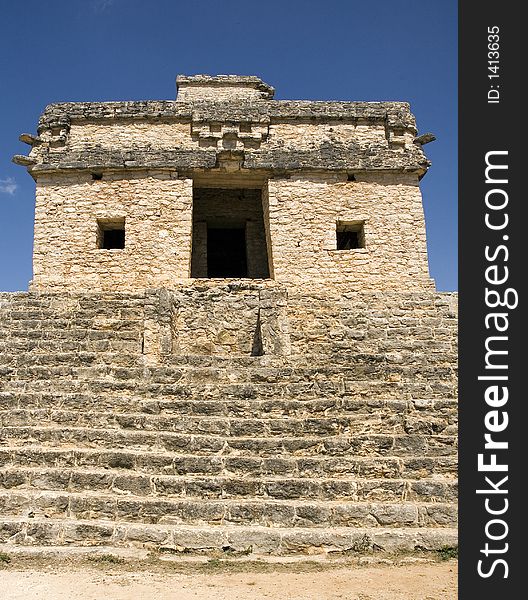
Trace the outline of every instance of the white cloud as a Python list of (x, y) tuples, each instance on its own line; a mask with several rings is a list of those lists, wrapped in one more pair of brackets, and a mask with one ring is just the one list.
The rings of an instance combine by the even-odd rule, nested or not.
[(97, 12), (103, 12), (114, 4), (114, 0), (94, 0), (93, 7), (96, 13)]
[(10, 195), (14, 195), (15, 191), (17, 190), (18, 186), (14, 179), (10, 177), (5, 178), (7, 179), (0, 179), (0, 193), (5, 193)]

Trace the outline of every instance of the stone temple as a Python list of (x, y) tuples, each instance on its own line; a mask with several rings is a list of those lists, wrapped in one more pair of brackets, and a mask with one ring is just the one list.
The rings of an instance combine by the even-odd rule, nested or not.
[(36, 133), (20, 136), (32, 147), (28, 156), (14, 156), (36, 181), (33, 276), (28, 293), (0, 293), (0, 546), (128, 546), (176, 551), (232, 551), (278, 554), (434, 549), (457, 544), (456, 475), (456, 295), (436, 292), (428, 269), (425, 227), (419, 183), (430, 165), (421, 147), (433, 136), (418, 136), (414, 118), (405, 102), (330, 102), (273, 100), (274, 89), (255, 76), (178, 76), (176, 101), (61, 103), (46, 107)]

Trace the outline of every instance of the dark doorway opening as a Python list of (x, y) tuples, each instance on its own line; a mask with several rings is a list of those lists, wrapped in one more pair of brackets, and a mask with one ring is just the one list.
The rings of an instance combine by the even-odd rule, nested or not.
[(207, 257), (208, 277), (213, 278), (248, 278), (246, 247), (246, 235), (245, 228), (208, 228), (207, 233)]
[(261, 189), (251, 188), (201, 188), (195, 187), (193, 191), (193, 221), (191, 271), (191, 278), (239, 278), (262, 279), (269, 278), (268, 252), (263, 210)]

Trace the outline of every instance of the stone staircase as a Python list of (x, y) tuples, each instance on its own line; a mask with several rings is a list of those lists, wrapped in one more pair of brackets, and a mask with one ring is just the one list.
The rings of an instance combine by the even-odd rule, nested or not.
[[(251, 356), (174, 354), (166, 351), (166, 342), (153, 341), (149, 294), (40, 295), (0, 293), (0, 543), (5, 545), (48, 546), (134, 546), (189, 551), (216, 550), (280, 554), (440, 548), (456, 544), (456, 347), (452, 344), (455, 321), (438, 293), (417, 302), (444, 314), (429, 323), (436, 333), (422, 330), (390, 307), (357, 328), (353, 343), (345, 325), (359, 303), (348, 298), (322, 312), (320, 304), (306, 301), (303, 323), (319, 329), (322, 323), (334, 323), (317, 341), (295, 317), (300, 309), (293, 298), (290, 318), (291, 354)], [(376, 336), (376, 332), (394, 318), (400, 319), (393, 336)], [(396, 352), (393, 342), (399, 336), (403, 340)]]

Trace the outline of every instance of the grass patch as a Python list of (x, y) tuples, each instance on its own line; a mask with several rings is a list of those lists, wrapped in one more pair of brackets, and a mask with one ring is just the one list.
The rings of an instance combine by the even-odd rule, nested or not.
[(11, 558), (9, 554), (2, 552), (0, 552), (0, 564), (8, 564), (11, 562)]
[(87, 558), (92, 562), (100, 564), (125, 564), (125, 560), (122, 558), (112, 554), (104, 554), (102, 555), (91, 556)]
[(216, 558), (212, 558), (205, 563), (204, 567), (207, 569), (211, 569), (215, 570), (222, 566), (222, 562), (220, 559)]
[(218, 558), (211, 558), (204, 563), (192, 565), (173, 565), (179, 570), (184, 570), (188, 572), (216, 574), (261, 573), (295, 573), (316, 572), (329, 570), (340, 566), (328, 563), (309, 561), (287, 563), (267, 562), (264, 560), (253, 560), (240, 562), (235, 560)]
[(445, 561), (452, 559), (458, 559), (458, 547), (456, 546), (454, 547), (446, 546), (437, 551), (438, 557), (439, 555), (440, 560)]

